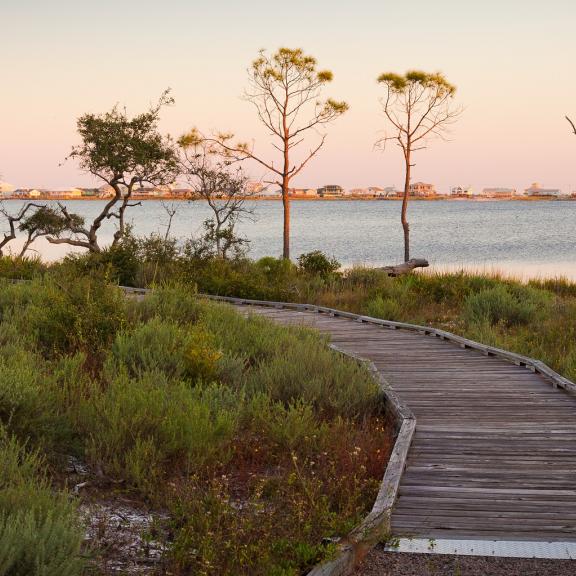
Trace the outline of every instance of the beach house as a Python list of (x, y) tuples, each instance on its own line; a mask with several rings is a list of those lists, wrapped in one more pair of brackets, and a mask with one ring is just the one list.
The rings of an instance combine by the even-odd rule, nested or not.
[(436, 194), (435, 186), (433, 184), (421, 182), (411, 183), (409, 189), (409, 195), (416, 197), (426, 197), (435, 196)]
[(529, 188), (525, 189), (526, 196), (554, 197), (561, 196), (561, 190), (557, 189), (547, 189), (542, 187), (540, 183), (534, 182)]
[(500, 187), (495, 187), (491, 188), (484, 188), (481, 195), (490, 198), (503, 198), (512, 197), (516, 195), (516, 189), (512, 188)]

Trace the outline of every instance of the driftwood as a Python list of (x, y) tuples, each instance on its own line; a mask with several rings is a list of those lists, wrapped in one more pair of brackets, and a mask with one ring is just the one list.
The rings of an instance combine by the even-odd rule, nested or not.
[(388, 266), (380, 268), (390, 276), (395, 277), (404, 274), (410, 273), (413, 269), (418, 268), (422, 268), (430, 266), (426, 259), (411, 259), (399, 265), (392, 266)]

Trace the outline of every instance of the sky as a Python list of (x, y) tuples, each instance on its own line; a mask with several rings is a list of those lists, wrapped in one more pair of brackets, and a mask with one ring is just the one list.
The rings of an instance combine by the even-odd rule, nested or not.
[[(134, 114), (143, 111), (169, 86), (176, 104), (162, 112), (161, 129), (175, 137), (196, 126), (205, 133), (223, 129), (254, 143), (255, 150), (272, 159), (271, 141), (242, 95), (247, 85), (247, 67), (262, 48), (273, 51), (281, 46), (300, 47), (317, 58), (320, 68), (333, 70), (334, 78), (324, 95), (347, 101), (351, 110), (329, 127), (325, 147), (293, 184), (314, 188), (329, 183), (350, 187), (402, 185), (402, 159), (397, 149), (375, 150), (374, 145), (386, 126), (379, 102), (383, 92), (375, 80), (381, 72), (414, 69), (443, 72), (458, 88), (455, 101), (466, 109), (446, 142), (434, 141), (416, 156), (412, 179), (435, 183), (440, 192), (453, 185), (494, 186), (525, 188), (535, 181), (568, 192), (576, 189), (576, 139), (563, 115), (576, 117), (575, 0), (403, 0), (310, 1), (266, 2), (259, 0), (209, 2), (193, 0), (101, 0), (97, 3), (74, 0), (0, 0), (0, 179), (21, 187), (61, 188), (97, 184), (71, 161), (62, 163), (77, 139), (75, 122), (85, 112), (105, 112), (118, 103)], [(254, 180), (266, 176), (255, 166), (248, 168)]]

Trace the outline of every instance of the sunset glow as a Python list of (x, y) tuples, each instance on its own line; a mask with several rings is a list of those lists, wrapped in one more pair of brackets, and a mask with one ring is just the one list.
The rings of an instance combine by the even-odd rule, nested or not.
[[(168, 0), (164, 3), (104, 0), (96, 7), (70, 1), (41, 2), (27, 0), (2, 7), (0, 142), (0, 179), (22, 187), (64, 187), (94, 183), (71, 162), (59, 166), (77, 139), (75, 121), (83, 112), (103, 112), (117, 103), (136, 113), (170, 87), (177, 104), (163, 113), (162, 128), (176, 137), (195, 125), (204, 131), (229, 130), (265, 151), (270, 144), (250, 105), (240, 98), (247, 83), (246, 70), (261, 48), (301, 47), (318, 59), (319, 66), (334, 71), (334, 81), (326, 88), (326, 95), (349, 102), (350, 111), (330, 129), (325, 149), (294, 182), (300, 187), (338, 183), (346, 187), (401, 184), (402, 174), (397, 149), (379, 152), (373, 148), (385, 124), (378, 100), (383, 92), (376, 79), (380, 73), (415, 68), (443, 72), (457, 87), (456, 101), (466, 110), (452, 132), (449, 143), (438, 141), (416, 157), (414, 179), (432, 182), (442, 191), (453, 185), (502, 186), (524, 189), (534, 181), (569, 192), (576, 188), (573, 139), (563, 115), (576, 113), (576, 80), (573, 74), (575, 3), (569, 0), (462, 3), (454, 0), (398, 2), (292, 2), (284, 12), (268, 10), (265, 2), (210, 4)], [(254, 165), (253, 177), (264, 175)]]

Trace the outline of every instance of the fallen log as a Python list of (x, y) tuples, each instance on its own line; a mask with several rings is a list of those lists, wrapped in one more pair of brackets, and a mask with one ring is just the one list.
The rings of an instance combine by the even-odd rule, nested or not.
[(426, 259), (411, 259), (401, 264), (392, 266), (386, 266), (379, 269), (383, 271), (388, 274), (388, 276), (394, 277), (405, 274), (409, 273), (416, 268), (422, 268), (430, 266)]

